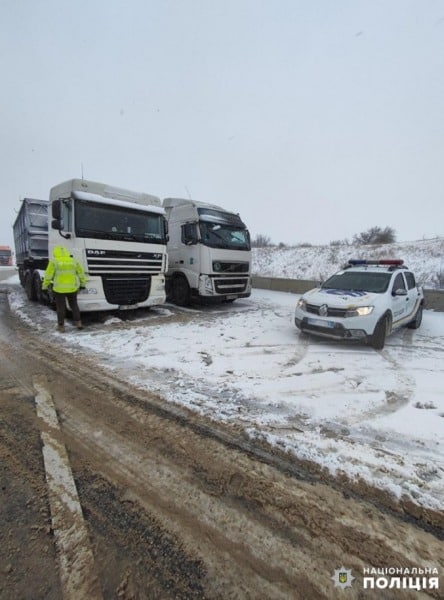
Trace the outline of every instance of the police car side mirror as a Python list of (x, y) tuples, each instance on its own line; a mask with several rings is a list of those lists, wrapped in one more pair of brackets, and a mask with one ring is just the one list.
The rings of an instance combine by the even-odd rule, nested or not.
[(399, 289), (394, 290), (393, 293), (394, 296), (407, 296), (407, 290), (402, 288), (397, 288)]

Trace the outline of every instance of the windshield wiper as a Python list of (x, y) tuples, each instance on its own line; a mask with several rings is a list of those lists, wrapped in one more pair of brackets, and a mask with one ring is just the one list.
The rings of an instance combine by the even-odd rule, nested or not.
[(87, 229), (82, 228), (78, 230), (77, 235), (80, 237), (91, 237), (105, 239), (113, 239), (113, 235), (111, 233), (104, 231), (101, 230)]

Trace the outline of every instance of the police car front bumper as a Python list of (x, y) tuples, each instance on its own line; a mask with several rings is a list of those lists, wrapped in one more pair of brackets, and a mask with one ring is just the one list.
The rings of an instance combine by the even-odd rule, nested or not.
[(296, 315), (295, 320), (295, 324), (297, 328), (304, 332), (332, 339), (345, 339), (364, 340), (368, 338), (367, 332), (363, 328), (344, 327), (343, 323), (329, 319), (325, 319), (314, 317), (306, 317), (298, 318)]

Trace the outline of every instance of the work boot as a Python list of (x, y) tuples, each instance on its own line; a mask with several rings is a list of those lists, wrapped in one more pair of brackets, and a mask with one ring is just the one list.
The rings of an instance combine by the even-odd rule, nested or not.
[(75, 322), (75, 326), (76, 326), (78, 330), (83, 329), (83, 325), (81, 321), (80, 320)]
[(62, 333), (66, 332), (65, 331), (65, 329), (64, 325), (59, 325), (61, 324), (57, 325), (57, 330)]

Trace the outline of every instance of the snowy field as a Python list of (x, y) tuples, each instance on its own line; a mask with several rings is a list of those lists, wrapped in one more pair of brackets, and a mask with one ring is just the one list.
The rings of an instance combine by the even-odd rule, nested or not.
[(294, 247), (269, 247), (253, 249), (253, 262), (252, 266), (253, 274), (265, 277), (278, 277), (322, 281), (343, 267), (349, 259), (371, 259), (392, 258), (403, 259), (405, 264), (414, 272), (419, 284), (428, 289), (444, 289), (444, 238), (437, 238), (430, 240), (422, 240), (381, 245), (361, 245), (357, 246), (349, 244), (314, 246), (308, 244)]
[(252, 438), (263, 438), (303, 459), (314, 461), (336, 474), (344, 472), (353, 477), (360, 477), (400, 498), (404, 496), (423, 506), (443, 510), (444, 499), (444, 314), (426, 310), (420, 330), (404, 329), (390, 336), (382, 352), (366, 346), (301, 336), (293, 324), (293, 312), (298, 295), (254, 290), (251, 298), (218, 307), (204, 307), (185, 310), (169, 305), (131, 315), (130, 321), (106, 314), (101, 321), (93, 321), (80, 333), (68, 325), (66, 334), (56, 333), (56, 314), (49, 309), (28, 302), (17, 278), (8, 279), (10, 308), (33, 327), (45, 332), (54, 343), (63, 343), (73, 350), (94, 354), (103, 367), (145, 389), (156, 391), (168, 401), (182, 405), (218, 420), (242, 425)]

